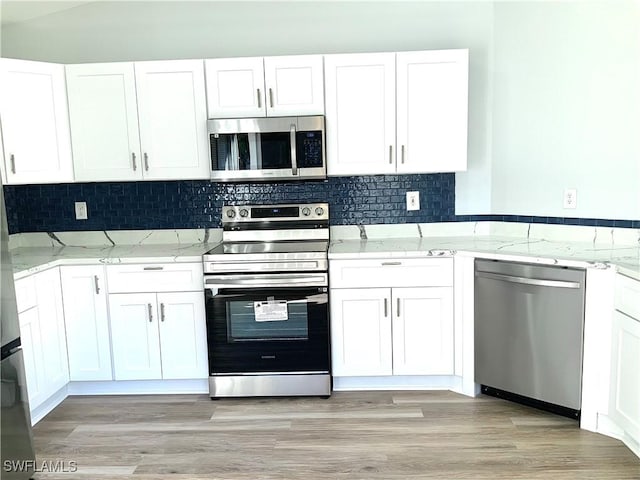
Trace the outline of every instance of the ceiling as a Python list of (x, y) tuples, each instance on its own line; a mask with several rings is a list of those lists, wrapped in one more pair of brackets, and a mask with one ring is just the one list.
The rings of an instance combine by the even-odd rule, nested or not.
[(85, 1), (43, 1), (21, 0), (0, 0), (0, 14), (1, 26), (27, 21), (90, 3), (97, 0)]

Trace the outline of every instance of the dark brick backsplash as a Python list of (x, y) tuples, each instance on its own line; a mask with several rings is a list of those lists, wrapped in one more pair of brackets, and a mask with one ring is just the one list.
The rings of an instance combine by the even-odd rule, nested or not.
[[(96, 230), (195, 228), (220, 228), (220, 212), (223, 204), (265, 204), (311, 202), (326, 202), (330, 203), (331, 225), (403, 223), (426, 223), (448, 221), (494, 221), (559, 224), (629, 228), (640, 228), (640, 220), (615, 220), (588, 218), (503, 215), (455, 215), (455, 173), (439, 174), (355, 176), (351, 177), (332, 177), (324, 181), (311, 181), (295, 183), (214, 183), (207, 181), (169, 181), (88, 183), (5, 186), (4, 190), (10, 233)], [(406, 191), (420, 191), (420, 211), (406, 211)], [(74, 201), (87, 201), (89, 220), (77, 221), (74, 217)]]
[[(439, 174), (332, 177), (324, 181), (228, 184), (205, 181), (168, 181), (88, 183), (5, 186), (4, 189), (10, 233), (56, 231), (187, 228), (216, 228), (220, 226), (220, 208), (226, 204), (266, 204), (312, 202), (328, 202), (330, 206), (331, 223), (335, 225), (434, 222), (455, 220), (455, 173)], [(420, 211), (406, 211), (406, 191), (420, 191)], [(88, 220), (76, 221), (74, 215), (75, 201), (87, 201)]]

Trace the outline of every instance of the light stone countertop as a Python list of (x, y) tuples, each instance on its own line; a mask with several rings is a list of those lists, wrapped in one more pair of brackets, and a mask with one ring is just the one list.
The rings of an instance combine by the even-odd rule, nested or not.
[(640, 251), (638, 247), (631, 245), (614, 246), (584, 242), (556, 241), (541, 239), (532, 239), (486, 235), (473, 236), (391, 238), (383, 239), (339, 239), (331, 242), (328, 259), (378, 259), (382, 258), (448, 256), (457, 254), (511, 261), (516, 261), (583, 268), (605, 268), (616, 267), (619, 272), (640, 281)]
[[(640, 231), (629, 229), (606, 229), (493, 222), (473, 223), (456, 223), (383, 225), (332, 227), (329, 259), (377, 259), (381, 258), (447, 256), (458, 254), (487, 258), (583, 268), (614, 268), (629, 277), (640, 280)], [(220, 243), (222, 235), (220, 229), (202, 230), (80, 232), (66, 232), (51, 234), (22, 234), (13, 238), (11, 251), (15, 278), (18, 279), (58, 265), (76, 265), (158, 263), (201, 263), (201, 256)]]

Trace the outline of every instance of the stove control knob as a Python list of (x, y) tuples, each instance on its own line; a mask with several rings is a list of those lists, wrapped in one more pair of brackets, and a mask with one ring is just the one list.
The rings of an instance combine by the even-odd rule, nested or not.
[(236, 216), (236, 212), (233, 210), (228, 210), (226, 216), (231, 219), (235, 217)]
[(240, 216), (244, 218), (245, 217), (247, 217), (249, 213), (247, 209), (241, 209), (239, 213), (240, 213)]
[(311, 212), (310, 208), (308, 207), (304, 207), (302, 210), (302, 215), (305, 216), (309, 216)]
[(323, 215), (324, 213), (324, 209), (321, 207), (317, 207), (315, 210), (315, 214), (319, 216)]

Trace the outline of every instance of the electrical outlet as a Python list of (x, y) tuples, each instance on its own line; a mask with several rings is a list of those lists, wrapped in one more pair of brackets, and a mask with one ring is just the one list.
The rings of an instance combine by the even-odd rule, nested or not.
[(563, 203), (563, 209), (575, 209), (577, 206), (577, 190), (574, 188), (567, 188), (564, 190)]
[(413, 191), (409, 192), (406, 192), (406, 199), (407, 211), (412, 211), (419, 210), (420, 206), (419, 191)]
[(75, 216), (76, 220), (86, 220), (88, 219), (88, 215), (86, 202), (75, 202)]

